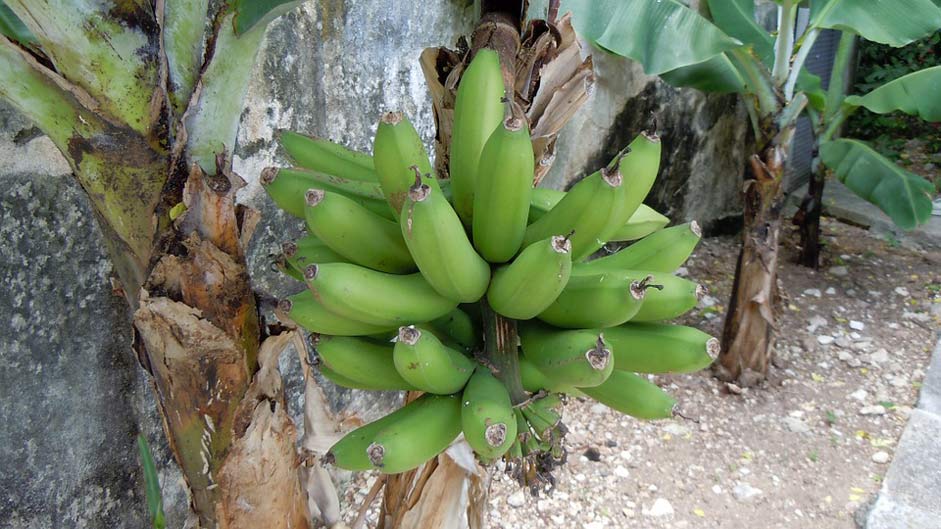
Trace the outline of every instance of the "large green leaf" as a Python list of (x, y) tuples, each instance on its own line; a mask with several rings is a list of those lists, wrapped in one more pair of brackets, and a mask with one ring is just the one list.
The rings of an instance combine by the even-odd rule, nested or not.
[(661, 74), (661, 78), (672, 86), (681, 87), (691, 87), (705, 92), (728, 93), (739, 93), (745, 91), (746, 83), (727, 55), (723, 53), (701, 63), (686, 66)]
[(877, 206), (891, 218), (895, 224), (906, 230), (910, 230), (927, 221), (932, 213), (932, 194), (935, 187), (924, 179), (899, 167), (863, 142), (851, 139), (841, 139), (820, 144), (821, 159), (848, 188), (861, 197)]
[(882, 85), (863, 96), (849, 96), (844, 102), (856, 106), (862, 106), (873, 112), (882, 114), (900, 110), (911, 115), (916, 115), (928, 121), (936, 122), (941, 121), (941, 66), (935, 66), (906, 75)]
[(755, 52), (764, 62), (769, 63), (773, 61), (774, 47), (774, 39), (764, 28), (757, 23), (755, 15), (755, 0), (708, 0), (709, 9), (713, 22), (722, 30), (729, 35), (740, 40), (745, 43), (753, 45)]
[(1, 0), (0, 1), (0, 34), (1, 34), (23, 45), (32, 45), (36, 44), (36, 39), (29, 30), (10, 8)]
[(699, 14), (674, 0), (565, 0), (561, 9), (572, 11), (574, 28), (584, 37), (604, 50), (639, 61), (648, 75), (656, 75), (689, 65), (701, 63), (723, 52), (740, 46), (741, 42), (727, 35)]
[(261, 22), (266, 23), (283, 14), (300, 3), (300, 0), (236, 0), (234, 3), (235, 15), (235, 34), (240, 35), (245, 33)]
[(937, 0), (812, 0), (811, 5), (811, 27), (828, 28), (852, 32), (869, 40), (897, 47), (903, 46), (930, 34), (941, 28), (941, 9), (936, 4)]

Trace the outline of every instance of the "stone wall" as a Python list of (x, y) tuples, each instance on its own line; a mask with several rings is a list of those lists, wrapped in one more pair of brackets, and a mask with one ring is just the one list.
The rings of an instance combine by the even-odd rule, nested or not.
[[(143, 528), (146, 516), (134, 437), (141, 430), (154, 446), (171, 528), (182, 527), (188, 503), (180, 478), (166, 448), (148, 384), (128, 346), (129, 331), (125, 306), (109, 289), (110, 270), (87, 204), (49, 140), (0, 102), (0, 286), (0, 320), (8, 324), (0, 339), (0, 422), (0, 528)], [(265, 217), (254, 238), (250, 259), (254, 281), (261, 292), (278, 297), (298, 288), (270, 271), (270, 255), (281, 241), (299, 234), (300, 222), (282, 216), (265, 198), (257, 182), (261, 168), (283, 162), (274, 140), (277, 129), (289, 128), (334, 139), (367, 151), (380, 114), (388, 110), (405, 110), (429, 144), (434, 132), (430, 108), (417, 58), (425, 46), (450, 45), (473, 25), (471, 0), (431, 0), (423, 3), (394, 0), (313, 0), (272, 25), (250, 87), (237, 148), (236, 169), (249, 183), (240, 199), (261, 209)], [(562, 135), (560, 153), (549, 182), (559, 186), (607, 159), (656, 117), (665, 145), (664, 170), (650, 203), (677, 220), (695, 218), (709, 222), (735, 214), (743, 156), (746, 119), (734, 98), (674, 90), (647, 76), (626, 61), (600, 56), (594, 99)], [(374, 416), (394, 402), (394, 396), (330, 389), (334, 405)], [(283, 357), (290, 404), (297, 412), (301, 402), (296, 357)]]

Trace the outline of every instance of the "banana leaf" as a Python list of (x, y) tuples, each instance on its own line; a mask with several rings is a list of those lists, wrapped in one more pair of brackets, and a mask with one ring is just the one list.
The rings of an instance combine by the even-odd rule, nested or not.
[(770, 65), (773, 61), (774, 49), (774, 40), (770, 33), (757, 23), (755, 13), (755, 5), (754, 0), (709, 0), (708, 4), (713, 23), (727, 34), (747, 44), (753, 45), (756, 55), (761, 58), (763, 62)]
[(145, 493), (153, 529), (164, 529), (166, 524), (161, 491), (154, 460), (148, 442), (143, 434), (138, 434), (138, 450), (143, 473), (145, 488)]
[(890, 217), (896, 225), (906, 230), (910, 230), (927, 221), (932, 213), (932, 195), (935, 187), (923, 178), (903, 169), (881, 155), (864, 142), (852, 139), (839, 139), (821, 144), (820, 149), (821, 160), (849, 189), (862, 198), (875, 205)]
[(37, 41), (33, 35), (23, 23), (2, 0), (0, 0), (0, 34), (1, 34), (22, 45), (36, 45)]
[(234, 22), (236, 35), (241, 35), (247, 32), (261, 22), (267, 23), (299, 4), (301, 0), (236, 0), (234, 7), (235, 11), (235, 18)]
[(724, 52), (701, 63), (686, 66), (661, 74), (661, 78), (669, 84), (676, 87), (691, 87), (705, 92), (724, 93), (741, 93), (746, 91), (746, 84), (745, 80)]
[(701, 63), (723, 52), (741, 46), (741, 42), (727, 35), (699, 14), (674, 0), (563, 0), (561, 11), (572, 11), (575, 30), (601, 49), (639, 61), (648, 75), (658, 75), (684, 66)]
[(925, 120), (935, 122), (941, 121), (941, 66), (935, 66), (906, 75), (889, 82), (877, 88), (862, 96), (851, 96), (846, 98), (845, 103), (855, 106), (862, 106), (875, 113), (883, 114), (899, 110), (911, 115), (917, 116)]
[(811, 0), (811, 20), (810, 27), (835, 29), (855, 33), (868, 40), (897, 47), (903, 46), (937, 31), (941, 24), (941, 9), (934, 0)]

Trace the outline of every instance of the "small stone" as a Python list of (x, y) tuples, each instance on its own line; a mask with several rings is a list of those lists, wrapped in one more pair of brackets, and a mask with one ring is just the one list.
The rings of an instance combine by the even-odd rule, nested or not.
[(872, 461), (876, 463), (883, 464), (888, 463), (890, 458), (889, 453), (882, 451), (878, 451), (872, 455)]
[(805, 433), (810, 431), (810, 426), (802, 420), (798, 418), (794, 417), (785, 417), (784, 422), (785, 426), (792, 432), (797, 433)]
[(819, 298), (823, 297), (822, 296), (820, 289), (807, 289), (805, 290), (804, 290), (803, 294), (807, 296), (811, 296)]
[(607, 439), (605, 442), (605, 446), (609, 448), (616, 448), (618, 445), (617, 441), (613, 439)]
[(835, 340), (835, 338), (831, 336), (827, 335), (821, 335), (817, 336), (817, 342), (822, 345), (828, 345), (832, 344)]
[(840, 361), (847, 362), (854, 358), (852, 354), (846, 351), (839, 351), (837, 355), (837, 356)]
[(845, 336), (838, 336), (835, 340), (836, 345), (843, 348), (849, 348), (852, 344), (851, 340)]
[(663, 429), (665, 432), (677, 437), (683, 436), (690, 433), (690, 429), (682, 424), (674, 422), (672, 422), (665, 425)]
[(730, 394), (741, 395), (743, 391), (741, 387), (733, 383), (727, 383), (726, 386)]
[(836, 294), (836, 289), (833, 287), (828, 287), (825, 291), (824, 293), (831, 296)]
[(715, 297), (708, 295), (704, 295), (699, 304), (703, 307), (711, 307), (717, 305), (720, 301)]
[(523, 490), (518, 490), (507, 498), (507, 504), (512, 507), (517, 508), (522, 507), (525, 503), (525, 495)]
[(828, 324), (828, 320), (820, 315), (815, 315), (809, 319), (809, 324), (807, 327), (807, 331), (811, 333), (815, 332), (818, 328), (826, 326)]
[(903, 287), (897, 287), (893, 290), (897, 295), (905, 297), (909, 297), (910, 293), (907, 288)]
[(851, 332), (849, 336), (850, 336), (851, 339), (855, 341), (859, 341), (862, 339), (862, 335), (856, 332)]
[(865, 325), (861, 322), (856, 320), (850, 320), (849, 325), (850, 328), (857, 331), (861, 331), (865, 329)]
[(602, 415), (606, 413), (608, 409), (607, 406), (600, 403), (595, 403), (597, 404), (592, 405), (590, 409), (591, 413), (597, 415)]
[(893, 387), (900, 388), (905, 387), (909, 385), (908, 379), (903, 375), (899, 375), (891, 378), (889, 382)]
[(868, 397), (868, 393), (865, 389), (860, 389), (848, 395), (851, 398), (860, 401), (865, 401)]
[(848, 275), (848, 270), (846, 266), (837, 266), (829, 268), (829, 274), (839, 277), (844, 277)]
[(619, 465), (620, 466), (615, 467), (614, 472), (615, 476), (619, 477), (620, 478), (628, 478), (630, 474), (628, 470), (624, 467)]
[(732, 492), (734, 497), (741, 502), (747, 502), (763, 494), (762, 490), (751, 486), (751, 485), (745, 482), (740, 482), (735, 485)]
[(869, 355), (869, 359), (870, 363), (877, 364), (883, 364), (889, 361), (889, 355), (887, 349), (879, 349)]
[(723, 490), (719, 485), (713, 485), (712, 490), (713, 493), (719, 495), (719, 494), (723, 494), (724, 491)]
[(648, 516), (655, 517), (671, 516), (674, 514), (674, 510), (669, 501), (663, 498), (657, 498), (646, 513)]
[(859, 412), (861, 415), (872, 416), (877, 416), (886, 414), (886, 409), (880, 405), (872, 405), (861, 408)]
[(589, 461), (595, 462), (599, 462), (601, 459), (601, 453), (597, 448), (593, 447), (588, 447), (583, 454)]
[(685, 277), (689, 275), (688, 269), (684, 266), (683, 267), (679, 267), (674, 273), (676, 275), (680, 277)]

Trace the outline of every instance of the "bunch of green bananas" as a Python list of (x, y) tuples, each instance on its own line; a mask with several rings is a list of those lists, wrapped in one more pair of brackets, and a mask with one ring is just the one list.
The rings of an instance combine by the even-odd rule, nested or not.
[[(696, 222), (664, 228), (670, 220), (642, 204), (657, 175), (661, 151), (657, 135), (642, 133), (606, 167), (580, 180), (567, 192), (533, 188), (534, 156), (527, 119), (519, 105), (506, 98), (497, 53), (482, 49), (467, 68), (457, 90), (450, 156), (450, 179), (434, 178), (428, 156), (416, 130), (401, 113), (385, 113), (378, 126), (372, 156), (291, 132), (283, 132), (279, 140), (299, 168), (265, 170), (261, 181), (276, 205), (307, 222), (308, 236), (285, 244), (277, 265), (286, 273), (306, 284), (306, 290), (280, 301), (279, 314), (314, 334), (322, 375), (343, 387), (372, 390), (409, 390), (415, 398), (399, 410), (349, 433), (332, 448), (327, 457), (341, 468), (396, 473), (415, 468), (441, 452), (461, 434), (485, 463), (504, 457), (513, 462), (541, 457), (562, 458), (561, 395), (592, 398), (620, 412), (646, 419), (671, 417), (675, 401), (640, 374), (690, 372), (706, 367), (717, 352), (717, 340), (695, 329), (665, 323), (694, 307), (703, 289), (693, 282), (673, 275), (689, 256), (701, 236)], [(487, 355), (481, 314), (495, 314), (517, 326), (520, 346), (517, 355), (523, 399), (511, 392)], [(637, 241), (620, 251), (589, 261), (608, 241)], [(538, 472), (538, 465), (522, 466), (524, 474)]]

